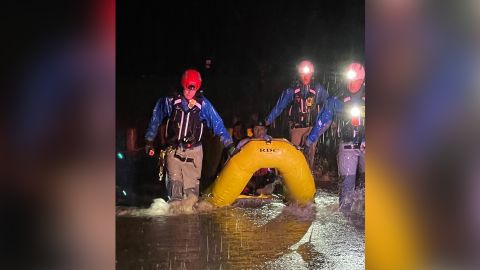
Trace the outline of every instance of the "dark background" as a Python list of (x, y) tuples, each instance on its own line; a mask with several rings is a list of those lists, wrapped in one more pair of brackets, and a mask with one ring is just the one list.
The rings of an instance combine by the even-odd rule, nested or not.
[[(297, 76), (297, 64), (304, 59), (309, 59), (315, 66), (315, 79), (323, 84), (330, 94), (336, 94), (343, 83), (341, 74), (347, 65), (353, 61), (364, 62), (364, 1), (243, 1), (181, 1), (167, 4), (157, 1), (117, 1), (116, 64), (116, 147), (118, 152), (125, 152), (128, 139), (127, 129), (136, 129), (136, 153), (127, 152), (126, 159), (117, 159), (117, 198), (126, 198), (147, 206), (152, 202), (149, 196), (156, 197), (164, 193), (163, 184), (158, 184), (158, 170), (155, 158), (145, 158), (142, 148), (144, 144), (143, 138), (156, 101), (162, 96), (181, 90), (180, 78), (185, 69), (192, 68), (200, 71), (203, 80), (202, 89), (222, 118), (226, 127), (233, 127), (234, 117), (241, 120), (249, 127), (251, 114), (258, 113), (262, 119), (274, 106), (282, 91), (289, 87)], [(202, 190), (214, 180), (222, 148), (217, 139), (207, 135), (204, 141), (204, 157), (201, 186)], [(285, 116), (280, 116), (268, 133), (274, 137), (288, 137), (288, 129)], [(127, 196), (122, 195), (121, 189), (126, 189)], [(210, 67), (206, 66), (207, 60), (211, 61)]]
[[(81, 93), (75, 98), (66, 98), (62, 95), (44, 96), (42, 90), (34, 89), (31, 100), (56, 110), (37, 109), (36, 115), (47, 115), (58, 128), (70, 127), (60, 118), (64, 118), (77, 127), (76, 136), (67, 136), (35, 119), (25, 119), (26, 123), (40, 123), (38, 130), (29, 134), (29, 141), (17, 139), (15, 131), (26, 108), (24, 82), (33, 82), (31, 70), (50, 71), (48, 75), (36, 74), (40, 78), (70, 80), (64, 73), (53, 72), (49, 65), (61, 56), (77, 56), (76, 49), (90, 50), (89, 38), (78, 32), (96, 33), (106, 17), (114, 24), (114, 15), (101, 11), (104, 4), (114, 7), (114, 1), (2, 1), (2, 70), (0, 153), (2, 204), (1, 269), (111, 269), (115, 268), (114, 142), (115, 131), (102, 128), (117, 121), (125, 127), (137, 119), (149, 119), (154, 101), (170, 87), (177, 88), (180, 75), (184, 68), (197, 65), (202, 68), (205, 56), (188, 52), (168, 52), (167, 48), (186, 48), (190, 31), (180, 31), (191, 14), (195, 15), (193, 24), (215, 37), (210, 44), (231, 43), (231, 47), (217, 46), (217, 51), (212, 50), (212, 71), (217, 77), (204, 75), (206, 85), (231, 78), (225, 74), (227, 65), (235, 76), (247, 80), (244, 73), (257, 74), (242, 53), (253, 53), (245, 43), (238, 46), (224, 36), (226, 32), (240, 41), (250, 41), (254, 49), (263, 48), (258, 54), (272, 67), (268, 77), (273, 82), (263, 94), (268, 100), (254, 99), (264, 103), (273, 103), (285, 85), (273, 79), (275, 75), (288, 82), (294, 76), (296, 60), (314, 53), (296, 45), (311, 39), (320, 41), (312, 46), (317, 49), (312, 62), (337, 71), (343, 60), (363, 56), (363, 2), (311, 1), (311, 5), (296, 1), (271, 4), (259, 3), (254, 10), (260, 24), (252, 23), (253, 14), (244, 15), (242, 21), (234, 23), (234, 12), (246, 13), (254, 5), (241, 1), (238, 7), (210, 10), (215, 16), (206, 16), (204, 0), (201, 5), (155, 4), (157, 8), (132, 1), (117, 2), (117, 43), (106, 44), (110, 51), (117, 50), (117, 87), (104, 87), (105, 82), (113, 86), (114, 78), (105, 75), (101, 87), (80, 87)], [(369, 1), (366, 10), (365, 42), (368, 76), (368, 99), (367, 208), (366, 267), (378, 269), (408, 269), (447, 265), (453, 268), (479, 269), (480, 224), (478, 170), (480, 166), (477, 149), (479, 113), (478, 68), (465, 61), (478, 59), (480, 23), (476, 1)], [(209, 86), (206, 93), (226, 120), (227, 106), (218, 98), (227, 93), (225, 103), (235, 99), (232, 95), (247, 96), (231, 90), (238, 85), (232, 83), (219, 84), (220, 88)], [(89, 72), (103, 74), (98, 61), (114, 65), (114, 60), (77, 58), (61, 65), (63, 70), (89, 62)], [(202, 28), (206, 22), (221, 28), (219, 16), (230, 23), (222, 37), (211, 29)], [(76, 115), (86, 116), (75, 121), (61, 109), (70, 108), (76, 99), (85, 106), (75, 108)], [(418, 123), (437, 123), (440, 128), (427, 125), (413, 135), (404, 140), (406, 131)], [(31, 141), (55, 157), (53, 161), (24, 145)], [(238, 27), (251, 23), (255, 25), (247, 36), (238, 36)], [(439, 83), (429, 87), (418, 85), (418, 78)], [(468, 82), (468, 86), (445, 84), (445, 80)], [(69, 144), (55, 147), (59, 136), (69, 140)], [(48, 106), (52, 96), (61, 100), (60, 106)], [(431, 101), (433, 96), (447, 102), (442, 107)], [(142, 83), (141, 74), (148, 75), (143, 69), (150, 70), (148, 83)], [(118, 98), (116, 117), (110, 103)], [(59, 181), (46, 181), (59, 174), (66, 175)], [(84, 77), (84, 73), (73, 70), (66, 74)], [(72, 153), (72, 146), (83, 145), (80, 152)], [(99, 121), (107, 124), (88, 127), (84, 125)], [(48, 134), (44, 140), (38, 141), (39, 132)], [(302, 23), (316, 12), (312, 17), (315, 24)], [(100, 140), (95, 143), (78, 143), (87, 139)], [(92, 85), (88, 76), (81, 85)], [(198, 45), (200, 52), (211, 47)], [(256, 46), (258, 42), (267, 43), (268, 47)], [(441, 73), (435, 67), (450, 68)], [(411, 150), (401, 155), (398, 149)], [(51, 267), (58, 262), (65, 267)], [(222, 59), (219, 55), (240, 60)], [(266, 35), (258, 41), (252, 38)], [(37, 61), (39, 56), (48, 63)], [(24, 173), (35, 174), (24, 178)], [(343, 43), (350, 38), (355, 42)], [(452, 118), (438, 117), (447, 114)], [(22, 160), (15, 160), (16, 153)], [(217, 5), (228, 5), (219, 1)]]
[[(272, 108), (282, 91), (289, 86), (296, 74), (296, 64), (303, 59), (310, 59), (315, 65), (317, 78), (338, 72), (350, 61), (364, 61), (364, 1), (198, 1), (176, 1), (168, 4), (158, 1), (118, 1), (117, 9), (117, 131), (136, 126), (142, 139), (155, 103), (159, 97), (180, 89), (180, 76), (186, 68), (197, 68), (202, 74), (205, 93), (224, 120), (226, 126), (231, 126), (235, 115), (246, 121), (251, 113), (257, 112), (264, 116)], [(213, 61), (209, 69), (204, 68), (206, 59)]]

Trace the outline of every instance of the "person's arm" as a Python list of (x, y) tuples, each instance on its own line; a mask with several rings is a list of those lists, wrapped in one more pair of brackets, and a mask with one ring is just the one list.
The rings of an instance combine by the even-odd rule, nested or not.
[(315, 86), (316, 94), (316, 104), (324, 104), (329, 96), (328, 92), (327, 91), (324, 87), (324, 86), (319, 83), (318, 82)]
[(163, 97), (158, 100), (153, 110), (152, 116), (145, 136), (145, 140), (152, 142), (155, 138), (156, 137), (159, 125), (161, 124), (165, 117), (168, 117), (171, 113), (172, 108), (171, 103), (171, 98)]
[(318, 115), (314, 126), (308, 136), (305, 143), (307, 147), (309, 147), (318, 140), (319, 136), (323, 134), (330, 126), (332, 122), (334, 114), (340, 111), (344, 104), (335, 97), (331, 97), (326, 100), (326, 102), (321, 111)]
[(291, 88), (287, 88), (289, 89), (284, 90), (281, 95), (276, 104), (265, 120), (267, 125), (270, 125), (283, 111), (291, 102), (293, 100), (294, 94), (294, 90)]
[(202, 104), (202, 108), (200, 114), (201, 118), (206, 121), (208, 127), (212, 129), (215, 135), (220, 137), (221, 142), (223, 143), (225, 147), (230, 146), (233, 142), (232, 138), (226, 129), (224, 125), (223, 121), (210, 102), (204, 97)]

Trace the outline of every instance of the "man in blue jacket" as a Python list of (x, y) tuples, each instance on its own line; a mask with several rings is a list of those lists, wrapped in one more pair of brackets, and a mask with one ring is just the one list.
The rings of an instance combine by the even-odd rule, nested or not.
[(169, 180), (167, 187), (170, 201), (175, 201), (182, 200), (184, 196), (189, 197), (193, 195), (198, 197), (199, 193), (199, 184), (202, 168), (203, 153), (202, 144), (202, 138), (204, 134), (204, 128), (212, 128), (215, 135), (219, 136), (222, 142), (230, 155), (235, 151), (232, 139), (225, 128), (222, 120), (210, 102), (203, 96), (199, 90), (201, 85), (201, 77), (199, 72), (191, 69), (185, 71), (182, 77), (181, 82), (183, 89), (182, 94), (178, 94), (171, 97), (163, 97), (158, 100), (154, 108), (150, 123), (145, 136), (146, 142), (145, 149), (147, 153), (153, 153), (154, 140), (156, 136), (159, 125), (166, 119), (166, 141), (167, 151), (165, 157)]
[(327, 130), (332, 122), (335, 115), (339, 116), (339, 123), (342, 142), (339, 146), (338, 159), (338, 172), (340, 176), (340, 188), (339, 201), (341, 208), (349, 210), (352, 204), (352, 195), (356, 185), (357, 167), (360, 174), (359, 186), (364, 186), (365, 176), (365, 89), (364, 85), (365, 77), (365, 71), (363, 66), (358, 63), (351, 63), (347, 69), (347, 90), (342, 97), (329, 97), (324, 107), (318, 116), (314, 127), (306, 140), (305, 145), (306, 148), (311, 147), (318, 140), (319, 136)]
[[(297, 146), (303, 146), (305, 142), (306, 136), (310, 134), (316, 118), (322, 107), (323, 103), (329, 95), (324, 87), (319, 83), (315, 83), (313, 78), (314, 70), (313, 64), (306, 60), (301, 62), (298, 66), (299, 79), (294, 86), (283, 91), (275, 106), (265, 120), (268, 127), (288, 106), (290, 142)], [(316, 142), (311, 145), (308, 153), (306, 153), (310, 167), (313, 166), (315, 150), (316, 150)]]

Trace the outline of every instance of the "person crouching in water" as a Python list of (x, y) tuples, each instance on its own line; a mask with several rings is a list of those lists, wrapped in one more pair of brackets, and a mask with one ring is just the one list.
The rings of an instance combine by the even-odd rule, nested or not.
[[(250, 195), (271, 194), (273, 190), (273, 183), (276, 178), (276, 173), (274, 168), (261, 168), (255, 172), (250, 180), (247, 185), (242, 192), (243, 195)], [(271, 140), (273, 138), (267, 134), (267, 128), (264, 121), (261, 120), (256, 122), (253, 126), (253, 139)], [(239, 149), (249, 142), (252, 138), (246, 138), (239, 142), (236, 148)]]
[(232, 139), (225, 128), (222, 120), (210, 102), (202, 95), (202, 91), (199, 91), (202, 80), (199, 72), (191, 69), (185, 71), (182, 77), (181, 82), (183, 89), (182, 94), (177, 94), (171, 97), (163, 97), (158, 100), (154, 108), (150, 123), (145, 136), (146, 144), (145, 149), (148, 154), (154, 149), (154, 140), (157, 134), (158, 127), (164, 119), (167, 119), (166, 130), (167, 153), (166, 154), (166, 165), (169, 181), (167, 186), (169, 203), (182, 200), (186, 197), (196, 202), (199, 195), (199, 186), (202, 168), (203, 155), (202, 142), (202, 138), (206, 127), (213, 129), (214, 134), (218, 136), (226, 148), (229, 154), (233, 153), (235, 149)]

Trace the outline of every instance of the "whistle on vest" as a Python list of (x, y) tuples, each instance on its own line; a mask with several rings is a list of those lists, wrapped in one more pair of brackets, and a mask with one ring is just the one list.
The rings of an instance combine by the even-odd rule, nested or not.
[(314, 102), (313, 101), (313, 97), (308, 97), (306, 100), (306, 106), (310, 108), (311, 107), (312, 107)]
[(189, 103), (188, 104), (189, 109), (192, 109), (196, 104), (196, 100), (194, 99), (190, 99)]

